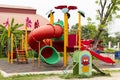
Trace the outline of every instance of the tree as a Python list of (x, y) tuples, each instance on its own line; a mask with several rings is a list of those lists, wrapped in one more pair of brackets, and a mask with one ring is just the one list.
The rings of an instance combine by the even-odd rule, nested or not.
[(120, 42), (120, 32), (116, 32), (115, 34), (116, 38), (116, 42)]
[(97, 10), (98, 15), (97, 16), (97, 20), (99, 20), (98, 31), (97, 35), (95, 37), (95, 41), (93, 50), (94, 49), (95, 49), (98, 43), (100, 37), (102, 33), (103, 32), (104, 32), (106, 27), (113, 19), (113, 17), (117, 16), (115, 17), (119, 16), (118, 13), (119, 9), (120, 11), (119, 3), (120, 5), (120, 0), (96, 0), (96, 4), (98, 4), (100, 8)]
[[(15, 23), (17, 24), (14, 23), (14, 19), (13, 17), (10, 23), (10, 29), (11, 27), (10, 31), (14, 36), (14, 41), (16, 45), (20, 44), (16, 41), (19, 41), (21, 36), (23, 33), (23, 31), (18, 29), (24, 25), (22, 24)], [(0, 29), (1, 33), (0, 40), (1, 44), (0, 42), (0, 49), (1, 47), (0, 52), (2, 52), (2, 49), (5, 48), (6, 49), (7, 48), (6, 45), (7, 47), (8, 35), (8, 31), (6, 27), (5, 26), (5, 25), (0, 24)], [(6, 50), (6, 51), (7, 51), (8, 50)]]
[(82, 26), (82, 39), (94, 39), (95, 35), (97, 31), (97, 29), (94, 22), (92, 22), (90, 17), (88, 17), (87, 20), (88, 21), (87, 25)]
[[(83, 39), (94, 39), (95, 35), (97, 31), (97, 29), (94, 23), (95, 22), (91, 22), (91, 18), (86, 19), (88, 20), (88, 24), (86, 25), (84, 25), (81, 27), (82, 31), (81, 29), (82, 32), (82, 36), (81, 34), (82, 38)], [(70, 34), (77, 34), (78, 28), (78, 24), (76, 22), (76, 24), (72, 26), (70, 30)]]
[(82, 28), (82, 39), (94, 39), (95, 34), (97, 31), (96, 32), (96, 27), (92, 25), (84, 25)]
[(110, 36), (108, 38), (108, 43), (109, 41), (113, 44), (110, 46), (114, 47), (112, 46), (116, 45), (116, 37)]

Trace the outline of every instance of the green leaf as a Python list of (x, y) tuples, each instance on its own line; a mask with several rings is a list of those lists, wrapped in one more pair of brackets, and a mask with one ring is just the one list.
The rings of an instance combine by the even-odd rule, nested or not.
[(5, 28), (0, 38), (1, 42), (1, 45), (5, 46), (4, 45), (7, 39), (7, 34), (8, 32)]
[(88, 23), (89, 22), (92, 20), (89, 16), (87, 19)]
[(14, 18), (12, 18), (11, 25), (9, 26), (13, 26), (14, 22)]
[(6, 27), (0, 24), (1, 29), (2, 28), (4, 28)]
[(120, 4), (120, 0), (118, 0), (117, 2), (118, 6)]
[(19, 24), (14, 24), (16, 25), (11, 26), (11, 31), (17, 30), (19, 28), (18, 25)]
[(95, 3), (98, 4), (98, 0), (96, 0)]
[(116, 15), (116, 18), (120, 18), (120, 15)]

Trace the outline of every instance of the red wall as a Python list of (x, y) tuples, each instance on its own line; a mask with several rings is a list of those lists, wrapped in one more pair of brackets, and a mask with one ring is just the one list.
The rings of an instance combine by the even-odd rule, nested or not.
[(21, 13), (32, 14), (36, 14), (36, 10), (34, 9), (26, 9), (16, 8), (12, 8), (0, 7), (0, 12), (4, 12), (13, 13)]

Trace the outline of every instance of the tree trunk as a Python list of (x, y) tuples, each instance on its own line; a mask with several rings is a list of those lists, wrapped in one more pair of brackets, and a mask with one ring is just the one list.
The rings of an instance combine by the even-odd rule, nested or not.
[(93, 46), (93, 50), (96, 50), (100, 37), (103, 31), (103, 29), (99, 29), (99, 31), (97, 35), (95, 37)]

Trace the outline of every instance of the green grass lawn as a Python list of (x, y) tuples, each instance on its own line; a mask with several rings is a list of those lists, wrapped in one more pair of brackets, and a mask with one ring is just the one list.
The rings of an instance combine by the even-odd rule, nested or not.
[[(5, 78), (0, 74), (0, 80), (42, 80), (49, 77), (54, 76), (52, 77), (56, 76), (60, 77), (62, 79), (76, 79), (74, 78), (78, 79), (85, 78), (85, 77), (78, 75), (76, 76), (71, 73), (70, 72), (67, 76), (64, 74), (41, 74), (31, 75), (27, 75), (21, 76), (21, 75), (9, 77)], [(100, 73), (93, 72), (93, 76), (91, 77), (102, 76), (110, 76), (110, 74), (104, 75), (98, 74)]]
[(5, 78), (0, 74), (0, 80), (42, 80), (47, 77), (52, 76), (50, 75), (41, 74), (39, 75), (26, 75), (22, 76), (18, 75), (18, 76), (9, 77)]

